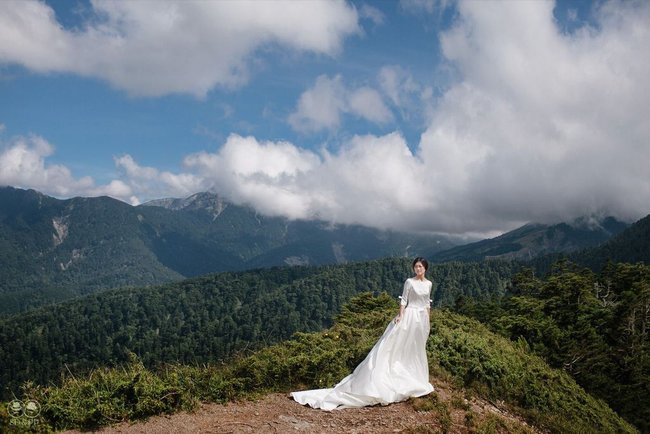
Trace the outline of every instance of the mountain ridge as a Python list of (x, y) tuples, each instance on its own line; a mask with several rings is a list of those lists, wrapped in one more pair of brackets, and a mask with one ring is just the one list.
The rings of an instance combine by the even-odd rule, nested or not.
[(390, 256), (404, 256), (431, 246), (441, 249), (454, 245), (447, 238), (433, 235), (425, 236), (379, 230), (353, 225), (333, 225), (320, 221), (291, 221), (285, 218), (264, 216), (247, 207), (234, 205), (211, 193), (199, 193), (184, 199), (164, 199), (135, 207), (110, 197), (57, 199), (32, 191), (0, 186), (0, 315), (21, 311), (97, 291), (120, 286), (147, 286), (210, 273), (287, 265), (316, 265), (375, 259)]
[(425, 256), (433, 262), (482, 260), (487, 259), (519, 259), (541, 255), (548, 252), (568, 252), (600, 243), (626, 225), (610, 217), (599, 223), (589, 218), (569, 224), (563, 223), (551, 226), (532, 223), (490, 240), (458, 246), (457, 241), (447, 237), (386, 231), (355, 225), (333, 225), (324, 221), (296, 220), (265, 216), (246, 206), (234, 205), (215, 193), (201, 192), (183, 199), (170, 198), (154, 200), (138, 206), (133, 206), (109, 197), (56, 199), (33, 190), (0, 187), (0, 315), (23, 311), (39, 306), (114, 287), (155, 285), (210, 273), (290, 265), (319, 265), (371, 260), (383, 257)]
[(598, 220), (588, 217), (582, 217), (568, 223), (559, 223), (551, 225), (538, 223), (529, 223), (493, 238), (458, 246), (439, 252), (431, 252), (430, 257), (433, 262), (444, 262), (453, 260), (470, 261), (493, 259), (528, 260), (551, 253), (568, 253), (598, 246), (627, 229), (630, 225), (610, 216)]

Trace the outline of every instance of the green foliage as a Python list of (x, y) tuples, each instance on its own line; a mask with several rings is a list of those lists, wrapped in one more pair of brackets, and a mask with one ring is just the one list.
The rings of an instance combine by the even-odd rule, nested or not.
[[(2, 397), (7, 398), (24, 381), (46, 384), (57, 381), (64, 370), (83, 373), (100, 366), (115, 366), (127, 361), (129, 352), (137, 354), (147, 368), (153, 368), (162, 363), (178, 362), (192, 364), (213, 363), (239, 352), (251, 351), (288, 338), (296, 332), (316, 331), (331, 326), (333, 317), (339, 313), (343, 304), (356, 294), (365, 291), (377, 292), (384, 287), (395, 297), (401, 293), (405, 277), (410, 274), (409, 260), (400, 258), (335, 266), (311, 267), (288, 267), (233, 273), (222, 273), (157, 287), (119, 289), (91, 295), (81, 299), (0, 320), (0, 380)], [(460, 294), (484, 297), (504, 293), (514, 266), (510, 263), (491, 262), (479, 264), (443, 264), (430, 267), (429, 274), (435, 285), (433, 297), (436, 305), (449, 305)], [(373, 321), (359, 314), (357, 321)], [(373, 306), (359, 306), (359, 311)], [(357, 309), (354, 304), (345, 309)]]
[(553, 274), (545, 280), (538, 280), (528, 271), (514, 278), (513, 295), (493, 303), (468, 302), (456, 307), (458, 311), (478, 318), (503, 335), (541, 356), (553, 366), (562, 369), (573, 376), (586, 390), (605, 400), (617, 411), (644, 432), (650, 431), (650, 327), (650, 267), (642, 264), (610, 264), (598, 275), (564, 261), (555, 265)]
[(473, 432), (477, 434), (533, 434), (532, 430), (521, 424), (514, 422), (505, 420), (493, 414), (490, 414), (474, 428)]
[[(149, 415), (191, 408), (200, 400), (222, 402), (259, 395), (271, 391), (285, 392), (307, 388), (330, 387), (354, 369), (383, 331), (384, 327), (396, 313), (398, 306), (394, 298), (384, 294), (374, 297), (369, 293), (353, 298), (331, 329), (316, 333), (298, 333), (291, 340), (268, 347), (248, 356), (239, 355), (225, 364), (200, 366), (167, 365), (154, 370), (147, 370), (138, 359), (132, 359), (124, 368), (100, 369), (81, 379), (68, 376), (59, 387), (29, 385), (24, 393), (42, 403), (44, 422), (53, 428), (88, 428), (123, 420), (135, 420)], [(493, 334), (476, 321), (447, 311), (433, 310), (432, 315), (432, 332), (428, 344), (428, 354), (431, 371), (444, 369), (451, 378), (485, 398), (502, 401), (515, 412), (523, 415), (538, 426), (557, 433), (576, 432), (636, 432), (602, 402), (591, 397), (564, 372), (550, 369), (542, 360), (504, 338)], [(428, 404), (445, 426), (450, 409), (432, 395)], [(499, 420), (480, 424), (477, 432), (526, 432), (509, 427), (507, 431), (501, 431)]]
[(188, 409), (194, 407), (195, 401), (174, 377), (162, 377), (148, 370), (138, 361), (134, 360), (122, 369), (101, 369), (93, 371), (88, 377), (80, 379), (71, 376), (66, 378), (61, 387), (27, 388), (25, 394), (46, 403), (41, 414), (57, 429), (69, 427), (92, 428), (126, 420), (135, 420), (158, 414), (169, 413), (181, 409)]
[(440, 425), (440, 432), (445, 433), (449, 432), (452, 426), (452, 422), (451, 412), (448, 404), (440, 400), (436, 392), (434, 392), (424, 397), (416, 398), (411, 400), (411, 404), (416, 411), (425, 412), (434, 412), (436, 416), (436, 419)]
[(599, 247), (588, 249), (570, 256), (571, 261), (588, 267), (594, 270), (601, 270), (609, 262), (614, 262), (635, 263), (642, 262), (646, 264), (650, 264), (650, 214), (642, 219), (636, 222), (624, 231)]
[(451, 312), (435, 310), (432, 314), (431, 336), (428, 343), (430, 362), (436, 363), (452, 374), (458, 385), (473, 389), (479, 395), (494, 401), (502, 400), (516, 408), (537, 426), (545, 427), (554, 432), (634, 432), (633, 428), (621, 420), (606, 404), (593, 398), (577, 385), (573, 379), (563, 371), (550, 369), (542, 359), (531, 354), (519, 345), (490, 332), (478, 322)]
[(320, 221), (290, 221), (284, 218), (262, 216), (250, 208), (227, 203), (211, 193), (201, 193), (176, 204), (169, 203), (171, 210), (160, 206), (133, 206), (107, 197), (58, 200), (31, 190), (0, 187), (0, 315), (7, 315), (66, 300), (109, 288), (153, 285), (211, 273), (293, 264), (328, 264), (403, 255), (407, 247), (416, 252), (429, 245), (439, 250), (453, 245), (446, 238), (381, 231), (355, 225), (333, 227)]

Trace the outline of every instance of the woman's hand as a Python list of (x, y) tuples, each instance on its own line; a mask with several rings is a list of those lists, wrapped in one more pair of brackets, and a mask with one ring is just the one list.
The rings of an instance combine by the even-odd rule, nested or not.
[(395, 324), (399, 324), (400, 321), (401, 323), (402, 317), (401, 313), (400, 315), (396, 316), (394, 320)]

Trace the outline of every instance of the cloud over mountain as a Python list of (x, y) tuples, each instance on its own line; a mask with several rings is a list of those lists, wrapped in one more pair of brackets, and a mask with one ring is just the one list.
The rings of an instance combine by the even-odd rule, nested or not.
[[(239, 203), (249, 203), (262, 212), (294, 218), (317, 217), (341, 223), (359, 223), (377, 227), (457, 233), (484, 233), (510, 229), (528, 221), (553, 222), (590, 214), (606, 214), (632, 220), (650, 212), (650, 123), (646, 122), (650, 96), (650, 3), (611, 1), (596, 5), (592, 21), (569, 31), (559, 28), (551, 2), (485, 2), (459, 1), (455, 23), (438, 35), (445, 65), (452, 79), (435, 97), (431, 90), (435, 83), (417, 83), (406, 70), (390, 63), (376, 73), (378, 87), (345, 83), (342, 74), (319, 74), (313, 85), (298, 96), (294, 112), (287, 119), (295, 129), (307, 134), (340, 128), (343, 116), (357, 116), (373, 123), (389, 123), (396, 115), (391, 110), (408, 112), (413, 104), (426, 104), (428, 120), (418, 143), (408, 143), (400, 130), (384, 134), (340, 134), (337, 142), (313, 150), (287, 140), (266, 140), (251, 135), (230, 134), (217, 150), (188, 153), (178, 174), (142, 166), (130, 156), (117, 157), (119, 197), (128, 200), (212, 189)], [(156, 68), (158, 59), (137, 59), (140, 49), (155, 52), (156, 44), (171, 43), (171, 51), (163, 50), (159, 56), (179, 55), (203, 35), (200, 24), (184, 38), (172, 43), (163, 37), (192, 14), (200, 14), (195, 3), (182, 9), (165, 7), (144, 21), (142, 1), (94, 5), (106, 19), (77, 33), (59, 27), (43, 5), (20, 6), (20, 14), (44, 25), (23, 43), (28, 49), (17, 58), (6, 45), (0, 49), (0, 59), (12, 58), (38, 71), (66, 70), (65, 49), (97, 37), (116, 66), (100, 75), (115, 85), (150, 95), (179, 91), (201, 95), (214, 85), (236, 85), (239, 69), (246, 70), (245, 56), (265, 41), (287, 45), (291, 49), (335, 54), (344, 36), (358, 32), (356, 11), (343, 2), (318, 3), (322, 13), (307, 26), (314, 29), (311, 39), (294, 38), (296, 30), (280, 29), (293, 19), (290, 13), (269, 24), (264, 20), (246, 25), (261, 30), (229, 48), (213, 48), (212, 60), (195, 60), (190, 49), (188, 61), (175, 67), (203, 71), (196, 80), (170, 84), (165, 74), (146, 85), (128, 81), (129, 68)], [(33, 153), (36, 166), (83, 192), (95, 187), (91, 179), (74, 179), (64, 167), (43, 162), (52, 151), (11, 141), (0, 158), (4, 182), (25, 185), (33, 175), (33, 186), (48, 186), (34, 171), (19, 172), (15, 155)], [(42, 52), (39, 40), (61, 41), (59, 55)], [(236, 29), (247, 13), (229, 12)], [(430, 10), (436, 3), (414, 2), (422, 10)], [(118, 58), (108, 48), (127, 47)], [(221, 32), (235, 32), (225, 22)], [(173, 68), (169, 76), (184, 74)], [(205, 2), (213, 6), (231, 2)]]

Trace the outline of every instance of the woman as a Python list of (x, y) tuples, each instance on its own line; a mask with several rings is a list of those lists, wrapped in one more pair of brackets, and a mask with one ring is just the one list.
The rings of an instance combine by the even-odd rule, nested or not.
[(429, 324), (430, 296), (432, 284), (425, 276), (429, 264), (424, 258), (418, 257), (413, 262), (412, 266), (415, 276), (406, 280), (401, 298), (399, 315), (389, 324), (382, 336), (372, 349), (363, 362), (358, 365), (354, 372), (346, 377), (333, 388), (312, 390), (291, 393), (292, 397), (301, 404), (325, 410), (366, 406), (378, 404), (384, 405), (428, 394), (434, 390), (430, 383), (426, 353), (426, 343), (429, 333)]

